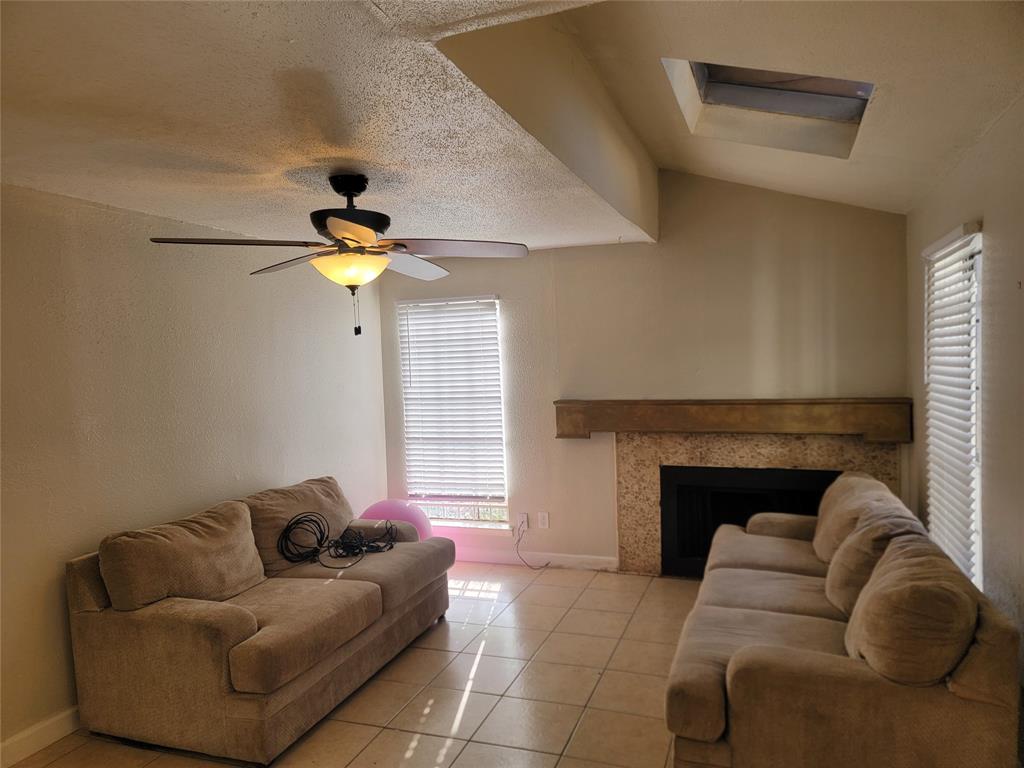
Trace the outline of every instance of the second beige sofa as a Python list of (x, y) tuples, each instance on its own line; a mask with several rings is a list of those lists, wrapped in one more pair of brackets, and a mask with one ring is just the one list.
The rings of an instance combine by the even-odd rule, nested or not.
[(380, 531), (382, 522), (356, 520), (334, 478), (320, 478), (221, 504), (185, 520), (107, 537), (96, 552), (71, 561), (67, 567), (67, 588), (80, 715), (83, 726), (95, 732), (246, 761), (268, 763), (321, 719), (448, 610), (447, 570), (455, 561), (454, 542), (439, 536), (420, 542), (412, 525), (398, 524), (398, 541), (392, 551), (370, 555), (349, 570), (332, 570), (316, 563), (292, 565), (277, 552), (277, 538), (285, 523), (298, 513), (316, 511), (327, 517), (334, 537), (350, 524), (372, 536)]
[(845, 473), (826, 491), (817, 517), (765, 513), (752, 518), (745, 529), (723, 525), (715, 535), (698, 599), (683, 628), (668, 681), (666, 708), (668, 726), (674, 734), (675, 768), (972, 768), (1016, 768), (1018, 707), (1017, 630), (929, 539), (920, 523), (883, 484), (863, 474)]

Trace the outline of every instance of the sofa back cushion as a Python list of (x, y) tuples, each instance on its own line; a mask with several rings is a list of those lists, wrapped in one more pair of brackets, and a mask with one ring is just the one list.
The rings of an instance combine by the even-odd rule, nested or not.
[(979, 593), (962, 572), (925, 536), (912, 534), (892, 539), (856, 603), (846, 630), (845, 643), (849, 656), (864, 659), (873, 670), (890, 680), (909, 685), (932, 685), (944, 679), (960, 663), (973, 639), (978, 618)]
[(200, 514), (174, 522), (106, 537), (99, 546), (99, 566), (112, 606), (117, 610), (134, 610), (168, 597), (176, 597), (220, 601), (238, 594), (265, 579), (262, 566), (253, 538), (248, 509), (240, 502), (224, 502)]
[(812, 544), (817, 557), (828, 564), (843, 541), (854, 529), (864, 508), (870, 504), (900, 503), (885, 484), (869, 475), (859, 472), (844, 472), (826, 489), (819, 506), (818, 520)]
[(911, 534), (925, 535), (924, 526), (900, 504), (895, 502), (884, 505), (872, 504), (864, 509), (855, 528), (840, 545), (829, 564), (825, 585), (826, 596), (833, 605), (849, 617), (863, 588), (868, 581), (891, 540), (896, 537)]
[(282, 558), (277, 548), (278, 539), (286, 524), (297, 514), (309, 512), (319, 512), (328, 520), (331, 538), (339, 536), (353, 519), (353, 512), (334, 477), (322, 477), (308, 480), (288, 487), (268, 489), (249, 496), (242, 500), (250, 510), (253, 536), (267, 576), (277, 574), (295, 565)]

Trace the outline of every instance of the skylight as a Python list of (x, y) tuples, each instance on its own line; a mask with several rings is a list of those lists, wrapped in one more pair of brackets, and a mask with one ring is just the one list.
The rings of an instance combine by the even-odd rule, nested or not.
[(689, 62), (702, 102), (759, 111), (859, 124), (874, 87), (871, 83), (832, 78), (697, 62)]

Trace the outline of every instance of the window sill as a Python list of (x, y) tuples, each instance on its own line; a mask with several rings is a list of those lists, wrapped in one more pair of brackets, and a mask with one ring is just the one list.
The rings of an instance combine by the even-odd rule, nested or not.
[(431, 519), (430, 521), (432, 528), (445, 528), (468, 529), (483, 531), (493, 531), (496, 533), (507, 533), (511, 532), (511, 527), (508, 523), (498, 522), (440, 519)]

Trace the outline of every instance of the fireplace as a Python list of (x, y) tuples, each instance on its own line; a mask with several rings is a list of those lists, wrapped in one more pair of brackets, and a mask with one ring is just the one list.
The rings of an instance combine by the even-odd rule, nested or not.
[(669, 575), (700, 577), (703, 573), (712, 537), (720, 524), (744, 525), (754, 513), (765, 511), (773, 511), (815, 515), (824, 490), (841, 472), (829, 470), (712, 467), (702, 466), (664, 466), (660, 468), (661, 488), (661, 573)]
[[(826, 475), (822, 488), (840, 471), (863, 471), (877, 478), (902, 497), (909, 489), (903, 468), (903, 445), (912, 441), (912, 402), (910, 398), (821, 398), (817, 399), (669, 400), (560, 400), (555, 402), (556, 437), (586, 439), (593, 433), (610, 432), (615, 434), (616, 531), (618, 536), (618, 569), (623, 572), (656, 575), (663, 573), (701, 573), (711, 535), (719, 523), (714, 522), (708, 499), (703, 503), (704, 531), (687, 529), (673, 511), (672, 539), (661, 536), (666, 505), (679, 510), (678, 490), (662, 494), (661, 468), (669, 465), (686, 468), (750, 468), (823, 470)], [(729, 509), (732, 521), (743, 522), (754, 512), (767, 509), (793, 508), (793, 501), (762, 496), (760, 500), (746, 499), (746, 511), (735, 498)], [(662, 541), (678, 541), (685, 535), (683, 550), (701, 553), (684, 557), (697, 561), (683, 567), (678, 552), (671, 558), (675, 564), (663, 566)], [(752, 490), (730, 482), (725, 488)], [(704, 542), (699, 548), (692, 545), (698, 539)]]

